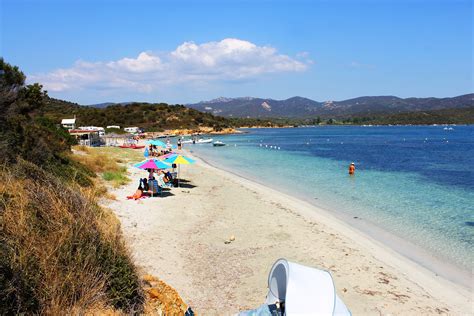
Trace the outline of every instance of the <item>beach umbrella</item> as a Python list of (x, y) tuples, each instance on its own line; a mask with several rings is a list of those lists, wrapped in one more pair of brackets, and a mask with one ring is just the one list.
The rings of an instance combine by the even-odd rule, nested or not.
[(179, 186), (179, 181), (180, 165), (183, 164), (192, 164), (196, 161), (188, 157), (182, 155), (176, 154), (177, 155), (172, 155), (162, 161), (170, 164), (174, 164), (178, 165), (178, 188)]
[(149, 157), (149, 151), (147, 147), (146, 146), (144, 153), (144, 157), (147, 158)]
[(146, 143), (156, 146), (161, 147), (165, 147), (167, 146), (166, 143), (163, 142), (159, 140), (150, 140)]
[(163, 160), (163, 161), (168, 163), (180, 165), (181, 164), (191, 164), (195, 163), (195, 160), (192, 159), (183, 155), (177, 154), (173, 155), (171, 155), (171, 156)]
[(164, 169), (171, 168), (171, 164), (167, 163), (157, 159), (149, 159), (136, 164), (134, 166), (140, 169)]
[(178, 155), (177, 153), (173, 152), (157, 157), (161, 160), (167, 159), (167, 158)]

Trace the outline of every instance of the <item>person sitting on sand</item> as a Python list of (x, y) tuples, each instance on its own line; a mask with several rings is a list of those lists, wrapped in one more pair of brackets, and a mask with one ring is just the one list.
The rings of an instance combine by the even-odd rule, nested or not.
[(143, 197), (144, 196), (143, 194), (144, 190), (142, 186), (142, 182), (140, 178), (140, 182), (139, 186), (136, 191), (132, 196), (127, 196), (127, 199), (132, 199), (137, 200)]
[(349, 175), (352, 175), (350, 176), (354, 175), (355, 171), (355, 166), (354, 162), (352, 162), (349, 167)]
[(146, 178), (142, 178), (144, 179), (141, 179), (143, 185), (143, 189), (144, 191), (148, 191), (149, 189), (149, 187), (148, 182)]

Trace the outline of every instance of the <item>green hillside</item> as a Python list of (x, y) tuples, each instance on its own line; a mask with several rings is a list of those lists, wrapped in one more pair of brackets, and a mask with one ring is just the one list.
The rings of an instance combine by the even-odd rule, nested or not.
[(371, 117), (354, 117), (344, 120), (343, 123), (366, 124), (373, 124), (386, 125), (390, 124), (395, 125), (404, 125), (408, 124), (417, 125), (446, 124), (474, 124), (474, 107), (467, 107), (469, 108), (446, 109), (430, 111), (410, 112), (387, 115), (382, 115)]
[(169, 105), (165, 103), (133, 103), (125, 105), (112, 105), (105, 108), (97, 108), (86, 106), (81, 106), (77, 104), (52, 98), (47, 98), (43, 109), (36, 114), (47, 117), (57, 123), (63, 118), (71, 118), (76, 114), (78, 126), (97, 126), (118, 125), (122, 127), (129, 126), (136, 126), (145, 128), (148, 131), (160, 131), (164, 129), (176, 129), (181, 128), (192, 129), (200, 127), (213, 127), (216, 131), (233, 125), (230, 120), (207, 113), (203, 113), (193, 109), (188, 108), (182, 105)]

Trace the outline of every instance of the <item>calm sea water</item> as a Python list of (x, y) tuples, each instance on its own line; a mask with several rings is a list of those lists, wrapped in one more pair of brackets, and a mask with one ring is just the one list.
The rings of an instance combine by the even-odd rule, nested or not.
[[(443, 126), (409, 127), (329, 127), (278, 129), (248, 129), (246, 134), (214, 137), (229, 145), (224, 147), (213, 147), (209, 144), (186, 146), (194, 153), (212, 163), (285, 192), (301, 197), (332, 210), (365, 220), (428, 251), (443, 261), (454, 263), (465, 270), (471, 271), (474, 267), (474, 126), (454, 126), (452, 130), (445, 130)], [(349, 164), (352, 160), (356, 165), (356, 176), (349, 177), (347, 171)]]

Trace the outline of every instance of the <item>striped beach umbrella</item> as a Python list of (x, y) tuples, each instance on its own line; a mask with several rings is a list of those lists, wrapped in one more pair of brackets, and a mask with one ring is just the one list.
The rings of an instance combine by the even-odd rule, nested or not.
[(174, 154), (176, 155), (171, 155), (167, 158), (163, 160), (163, 161), (167, 163), (180, 165), (181, 164), (192, 164), (196, 162), (196, 161), (190, 158), (179, 154)]
[(165, 169), (173, 167), (171, 165), (171, 164), (165, 162), (157, 159), (149, 159), (136, 164), (134, 166), (140, 169)]
[(178, 184), (178, 188), (179, 186), (179, 181), (180, 165), (185, 164), (192, 164), (196, 162), (196, 161), (190, 158), (179, 154), (175, 154), (170, 156), (162, 161), (170, 164), (174, 164), (178, 165), (178, 178), (177, 176)]

